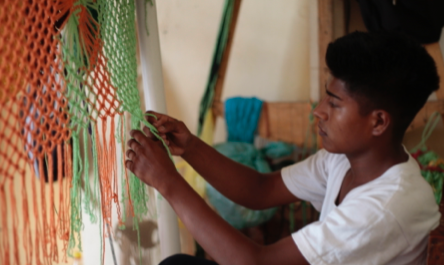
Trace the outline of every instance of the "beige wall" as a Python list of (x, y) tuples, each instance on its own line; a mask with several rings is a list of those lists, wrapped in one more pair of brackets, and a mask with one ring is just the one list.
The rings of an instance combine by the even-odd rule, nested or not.
[[(309, 100), (309, 34), (308, 30), (309, 0), (281, 0), (277, 1), (257, 0), (243, 0), (233, 42), (233, 46), (227, 72), (223, 94), (223, 99), (234, 96), (254, 96), (269, 101), (286, 101)], [(159, 29), (168, 113), (173, 116), (184, 121), (192, 131), (196, 132), (199, 103), (205, 88), (222, 11), (224, 0), (205, 1), (201, 0), (157, 0), (158, 10)], [(225, 139), (223, 123), (218, 123), (216, 137), (221, 141)]]

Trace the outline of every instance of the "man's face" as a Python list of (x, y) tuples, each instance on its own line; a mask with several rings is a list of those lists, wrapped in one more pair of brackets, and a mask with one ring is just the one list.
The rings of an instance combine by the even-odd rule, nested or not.
[(321, 101), (314, 111), (314, 115), (319, 119), (318, 125), (319, 133), (322, 139), (323, 147), (328, 151), (334, 153), (355, 154), (367, 150), (370, 144), (372, 136), (372, 124), (370, 118), (371, 115), (362, 116), (359, 111), (359, 103), (353, 98), (349, 94), (346, 88), (344, 81), (333, 77), (328, 83), (326, 90), (327, 95)]

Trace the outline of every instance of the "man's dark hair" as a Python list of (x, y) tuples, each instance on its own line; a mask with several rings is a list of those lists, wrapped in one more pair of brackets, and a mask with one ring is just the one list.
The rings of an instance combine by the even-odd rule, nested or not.
[(360, 103), (360, 115), (366, 115), (375, 109), (383, 109), (391, 115), (394, 129), (393, 136), (401, 140), (406, 130), (418, 112), (424, 105), (431, 93), (439, 88), (439, 79), (434, 60), (421, 45), (414, 40), (399, 33), (391, 32), (381, 32), (373, 33), (355, 32), (338, 39), (329, 44), (326, 55), (326, 62), (333, 76), (344, 81), (349, 94)]

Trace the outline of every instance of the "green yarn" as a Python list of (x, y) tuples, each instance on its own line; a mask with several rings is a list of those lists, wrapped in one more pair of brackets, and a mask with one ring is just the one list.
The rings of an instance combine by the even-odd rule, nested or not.
[[(131, 129), (140, 129), (142, 124), (146, 126), (163, 142), (165, 147), (167, 147), (163, 140), (158, 136), (157, 131), (145, 118), (145, 114), (141, 108), (139, 92), (137, 88), (137, 57), (136, 49), (137, 41), (135, 23), (135, 8), (134, 1), (115, 1), (99, 0), (99, 23), (101, 26), (101, 37), (104, 44), (103, 51), (108, 60), (108, 70), (110, 71), (112, 84), (117, 88), (117, 96), (121, 103), (121, 112), (127, 112), (131, 114)], [(148, 212), (147, 206), (148, 196), (145, 184), (131, 173), (129, 176), (129, 188), (133, 205), (135, 218), (138, 220)], [(119, 37), (118, 41), (115, 36)]]
[[(102, 252), (103, 243), (103, 220), (101, 190), (99, 176), (98, 154), (99, 150), (98, 146), (106, 136), (97, 135), (99, 119), (113, 119), (118, 116), (118, 120), (115, 133), (115, 139), (109, 139), (125, 146), (126, 134), (122, 135), (121, 130), (126, 123), (125, 112), (131, 114), (130, 123), (132, 129), (139, 129), (143, 126), (147, 126), (155, 136), (160, 139), (171, 157), (165, 142), (159, 136), (156, 129), (146, 119), (147, 114), (142, 110), (137, 81), (137, 56), (136, 49), (137, 45), (135, 9), (134, 1), (120, 0), (78, 0), (74, 2), (60, 38), (62, 59), (64, 66), (64, 80), (66, 84), (65, 96), (68, 101), (68, 109), (70, 117), (70, 126), (72, 138), (72, 180), (70, 188), (70, 231), (68, 245), (68, 253), (71, 257), (74, 249), (81, 249), (80, 233), (83, 227), (82, 222), (82, 213), (85, 212), (93, 224), (99, 219), (101, 247)], [(120, 202), (123, 207), (122, 218), (124, 223), (126, 215), (130, 215), (128, 205), (131, 197), (134, 215), (134, 227), (137, 231), (140, 251), (139, 221), (148, 213), (148, 203), (149, 199), (147, 187), (133, 174), (129, 172), (128, 181), (129, 193), (125, 177), (125, 167), (122, 158), (121, 162), (120, 181), (121, 186), (120, 197)], [(105, 94), (101, 91), (97, 91), (102, 85), (97, 86), (97, 82), (109, 82), (115, 90), (115, 95)], [(87, 24), (87, 32), (81, 32), (80, 23), (86, 23), (79, 19), (82, 10), (88, 11)], [(110, 109), (109, 113), (103, 113), (103, 99), (113, 97), (106, 107)], [(98, 57), (93, 56), (92, 47), (86, 42), (92, 42), (94, 48), (101, 47)], [(91, 181), (88, 174), (92, 166), (93, 174)], [(154, 3), (150, 0), (145, 0), (146, 5)], [(92, 165), (88, 158), (92, 154)], [(95, 76), (95, 72), (100, 72), (99, 76)], [(94, 74), (91, 73), (91, 68), (95, 70)]]
[[(127, 214), (128, 214), (127, 203), (129, 201), (129, 197), (127, 193), (125, 174), (125, 170), (124, 159), (121, 159), (121, 170), (120, 174), (121, 178), (121, 194), (122, 216), (122, 222), (125, 223)], [(124, 127), (125, 123), (125, 116), (123, 115), (119, 117), (119, 119), (116, 137), (117, 142), (123, 145), (126, 143), (126, 136), (124, 132), (121, 136), (121, 133), (122, 127)], [(121, 229), (125, 229), (125, 225), (121, 224), (119, 228)], [(123, 157), (126, 154), (122, 154)]]
[(153, 0), (145, 0), (145, 28), (147, 36), (149, 36), (148, 21), (148, 17), (147, 12), (148, 14), (147, 8), (148, 10), (148, 5), (149, 3), (151, 7), (154, 5), (152, 1)]
[[(137, 88), (136, 32), (135, 27), (135, 10), (134, 1), (115, 1), (99, 0), (99, 23), (101, 26), (101, 37), (103, 41), (104, 56), (108, 59), (108, 71), (109, 69), (112, 84), (117, 88), (117, 96), (122, 103), (120, 112), (129, 112), (131, 115), (131, 129), (140, 129), (140, 123), (144, 121), (144, 117), (141, 107), (139, 94)], [(132, 174), (129, 174), (129, 187), (134, 209), (135, 218), (139, 220), (147, 211), (146, 203), (147, 199), (146, 187), (139, 179)]]
[(295, 203), (290, 203), (289, 206), (289, 213), (290, 229), (290, 233), (293, 233), (295, 230), (295, 219), (294, 215), (295, 207)]
[(421, 140), (414, 148), (410, 150), (411, 154), (419, 150), (420, 149), (425, 148), (426, 144), (426, 142), (429, 138), (434, 130), (441, 119), (441, 115), (439, 112), (435, 112), (431, 114), (431, 115), (423, 130)]
[[(82, 1), (78, 1), (73, 4), (72, 13), (69, 17), (64, 29), (64, 33), (61, 38), (62, 58), (65, 66), (66, 96), (69, 105), (68, 109), (70, 116), (70, 126), (72, 133), (72, 148), (73, 156), (72, 171), (73, 173), (70, 194), (70, 233), (68, 245), (68, 253), (71, 257), (74, 249), (82, 249), (80, 237), (80, 232), (83, 227), (82, 222), (82, 202), (85, 210), (94, 224), (97, 220), (93, 202), (98, 200), (97, 186), (92, 190), (88, 176), (89, 172), (88, 149), (89, 151), (88, 130), (95, 126), (95, 121), (100, 114), (96, 108), (97, 96), (93, 90), (94, 80), (86, 79), (87, 73), (86, 71), (92, 63), (86, 51), (85, 44), (79, 33), (79, 19), (80, 6), (85, 7), (92, 19), (93, 16), (90, 10), (97, 10), (97, 4), (92, 1)], [(97, 158), (93, 163), (95, 174), (95, 182), (98, 178)], [(80, 135), (83, 135), (83, 160), (80, 154)], [(95, 148), (95, 130), (92, 130), (91, 140), (93, 151)], [(99, 37), (93, 29), (91, 29), (91, 34), (94, 39)], [(82, 184), (84, 189), (84, 197), (82, 197)]]
[[(92, 197), (96, 205), (101, 203), (100, 189), (99, 180), (99, 172), (98, 159), (98, 155), (97, 146), (94, 144), (91, 146), (91, 150), (93, 159), (93, 186), (94, 184)], [(97, 218), (100, 218), (100, 211), (97, 212), (99, 212), (99, 216), (96, 215), (94, 210), (90, 214), (90, 219), (92, 223), (96, 223), (97, 222)], [(95, 133), (92, 133), (91, 137), (91, 141), (94, 143), (96, 142), (96, 137)], [(95, 124), (91, 124), (92, 131), (95, 131)], [(100, 207), (96, 207), (96, 209), (100, 209)], [(88, 183), (89, 185), (89, 180)]]
[(79, 139), (74, 133), (72, 137), (73, 153), (73, 177), (71, 185), (70, 198), (70, 232), (68, 246), (68, 254), (72, 255), (71, 254), (73, 249), (77, 247), (81, 251), (80, 232), (82, 227), (81, 208), (81, 171), (82, 169), (81, 164), (79, 161), (81, 158), (79, 152)]

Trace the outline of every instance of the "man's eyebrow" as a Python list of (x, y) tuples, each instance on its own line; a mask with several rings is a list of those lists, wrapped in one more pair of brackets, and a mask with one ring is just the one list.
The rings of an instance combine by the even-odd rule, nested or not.
[(326, 93), (330, 96), (336, 98), (340, 100), (342, 100), (340, 97), (334, 94), (328, 90), (326, 88)]

